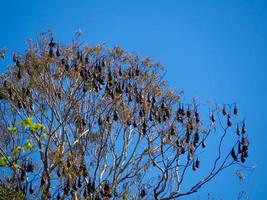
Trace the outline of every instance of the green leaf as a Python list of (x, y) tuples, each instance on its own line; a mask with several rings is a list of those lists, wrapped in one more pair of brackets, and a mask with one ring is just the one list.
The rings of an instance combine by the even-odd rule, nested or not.
[(41, 138), (46, 139), (47, 139), (47, 136), (44, 132), (41, 136)]
[(19, 152), (25, 152), (25, 150), (22, 146), (18, 146), (14, 148), (12, 152), (12, 153), (15, 157)]
[(7, 165), (8, 159), (6, 156), (2, 156), (4, 157), (0, 157), (0, 166), (4, 166)]
[(7, 130), (13, 133), (16, 133), (17, 132), (17, 128), (15, 127), (8, 127)]
[(26, 128), (29, 128), (32, 133), (35, 133), (41, 129), (45, 130), (45, 127), (40, 123), (34, 123), (32, 120), (34, 119), (31, 117), (29, 117), (27, 118), (22, 121), (21, 120), (21, 124)]
[(28, 139), (25, 144), (25, 148), (28, 150), (32, 149), (34, 145), (30, 142), (32, 141)]
[(33, 121), (32, 123), (33, 118), (31, 117), (29, 117), (27, 118), (22, 121), (21, 122), (22, 125), (26, 128), (32, 127), (33, 125)]
[(20, 166), (16, 163), (12, 165), (13, 168), (18, 169)]

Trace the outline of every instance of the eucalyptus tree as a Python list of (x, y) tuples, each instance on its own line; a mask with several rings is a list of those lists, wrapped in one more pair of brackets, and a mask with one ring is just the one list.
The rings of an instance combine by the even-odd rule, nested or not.
[[(1, 184), (21, 192), (29, 199), (176, 199), (194, 193), (225, 169), (236, 164), (243, 164), (248, 156), (248, 143), (245, 122), (238, 116), (239, 112), (236, 104), (219, 105), (215, 104), (202, 105), (195, 100), (184, 102), (182, 93), (171, 90), (164, 80), (164, 69), (160, 63), (154, 62), (149, 57), (145, 58), (125, 51), (119, 46), (108, 48), (104, 45), (91, 46), (80, 43), (78, 34), (69, 46), (55, 41), (52, 34), (42, 33), (38, 41), (30, 41), (25, 53), (14, 52), (13, 62), (0, 77), (0, 156)], [(201, 160), (208, 160), (210, 168), (203, 169), (196, 179), (192, 177), (201, 170)], [(218, 140), (217, 145), (205, 146)], [(213, 161), (210, 155), (215, 156)]]

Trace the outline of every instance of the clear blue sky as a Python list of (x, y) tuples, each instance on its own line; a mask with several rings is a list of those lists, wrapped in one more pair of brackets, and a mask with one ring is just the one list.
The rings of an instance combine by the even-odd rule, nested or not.
[[(262, 200), (267, 198), (267, 158), (266, 154), (267, 136), (266, 128), (267, 118), (267, 1), (251, 0), (175, 0), (150, 1), (140, 0), (111, 0), (107, 1), (101, 0), (89, 1), (75, 0), (48, 0), (44, 1), (32, 0), (24, 1), (0, 0), (0, 17), (1, 21), (0, 36), (0, 47), (6, 47), (9, 53), (15, 50), (23, 51), (26, 46), (26, 41), (30, 36), (36, 39), (39, 32), (50, 28), (55, 32), (56, 38), (64, 42), (70, 42), (76, 29), (80, 29), (84, 32), (82, 40), (91, 44), (96, 44), (104, 41), (109, 47), (118, 44), (130, 51), (137, 51), (144, 56), (151, 55), (155, 60), (159, 60), (166, 66), (167, 72), (166, 77), (170, 86), (178, 90), (184, 90), (187, 99), (197, 95), (202, 103), (209, 99), (213, 99), (221, 103), (228, 103), (237, 102), (241, 110), (241, 114), (246, 117), (251, 145), (249, 164), (257, 166), (253, 173), (248, 173), (244, 184), (240, 184), (237, 178), (232, 170), (227, 170), (219, 177), (204, 187), (193, 199), (207, 199), (207, 193), (211, 192), (217, 199), (222, 198), (226, 200), (236, 199), (237, 193), (243, 189), (247, 189), (252, 200)], [(0, 72), (4, 71), (4, 64), (0, 61)]]

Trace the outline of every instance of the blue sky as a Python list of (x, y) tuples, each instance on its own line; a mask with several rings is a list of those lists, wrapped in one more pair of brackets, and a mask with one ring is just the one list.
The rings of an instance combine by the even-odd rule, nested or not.
[[(245, 116), (249, 132), (249, 137), (251, 145), (249, 164), (257, 166), (253, 173), (248, 173), (244, 184), (240, 184), (233, 170), (228, 170), (203, 188), (195, 197), (195, 199), (207, 199), (207, 192), (212, 193), (216, 199), (236, 199), (237, 193), (243, 189), (248, 190), (251, 199), (265, 199), (267, 194), (265, 190), (267, 183), (267, 173), (266, 169), (267, 159), (265, 147), (267, 140), (267, 135), (265, 126), (267, 122), (267, 55), (267, 2), (256, 0), (198, 0), (156, 1), (140, 0), (128, 1), (112, 0), (108, 1), (100, 0), (91, 1), (75, 0), (44, 1), (32, 0), (24, 1), (0, 0), (0, 17), (1, 21), (0, 36), (0, 47), (6, 47), (9, 54), (14, 50), (24, 51), (27, 39), (31, 37), (36, 39), (40, 31), (50, 28), (54, 31), (56, 38), (63, 42), (70, 42), (76, 30), (81, 29), (83, 33), (82, 41), (92, 44), (105, 43), (110, 47), (117, 44), (132, 52), (138, 51), (142, 56), (150, 56), (156, 60), (160, 60), (165, 66), (167, 71), (166, 78), (172, 88), (185, 91), (185, 98), (189, 100), (193, 97), (198, 97), (201, 102), (211, 99), (219, 103), (230, 103), (237, 102), (241, 110), (241, 115)], [(0, 72), (4, 71), (4, 63), (0, 62)]]

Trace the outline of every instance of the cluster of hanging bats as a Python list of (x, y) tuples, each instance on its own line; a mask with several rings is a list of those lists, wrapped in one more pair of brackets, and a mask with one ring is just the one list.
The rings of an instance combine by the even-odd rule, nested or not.
[[(177, 134), (178, 127), (172, 119), (172, 111), (165, 97), (158, 97), (153, 90), (145, 91), (139, 88), (135, 80), (139, 77), (144, 75), (143, 72), (137, 64), (124, 70), (119, 66), (112, 71), (108, 66), (104, 57), (91, 64), (89, 57), (85, 55), (82, 51), (78, 50), (71, 60), (62, 54), (62, 51), (52, 38), (48, 45), (48, 53), (51, 58), (59, 59), (60, 63), (59, 65), (64, 68), (65, 72), (74, 71), (79, 74), (83, 82), (82, 90), (84, 93), (89, 91), (99, 93), (103, 91), (104, 96), (114, 100), (119, 95), (124, 96), (124, 100), (129, 106), (131, 102), (136, 103), (138, 110), (133, 113), (132, 117), (127, 118), (126, 124), (140, 130), (143, 135), (147, 135), (150, 124), (154, 123), (159, 124), (173, 121), (168, 131), (168, 138)], [(180, 104), (175, 114), (174, 118), (181, 126), (185, 126), (185, 134), (174, 142), (180, 155), (188, 152), (188, 161), (194, 157), (192, 168), (194, 170), (198, 169), (200, 165), (200, 160), (195, 156), (194, 151), (197, 146), (206, 147), (205, 140), (200, 138), (200, 134), (197, 127), (199, 127), (201, 122), (198, 110), (195, 108), (190, 108)], [(91, 180), (85, 164), (80, 164), (80, 170), (83, 173), (75, 180), (67, 179), (62, 189), (64, 191), (58, 191), (57, 200), (61, 199), (63, 195), (68, 195), (83, 188), (83, 195), (85, 199), (94, 196), (94, 199), (111, 198), (112, 192), (115, 197), (117, 193), (109, 184), (107, 180), (98, 187), (95, 186), (95, 182)], [(0, 99), (7, 98), (15, 103), (19, 109), (23, 109), (33, 110), (32, 93), (33, 88), (25, 87), (21, 87), (20, 95), (16, 95), (18, 89), (12, 86), (10, 82), (4, 81), (1, 88), (7, 91), (7, 95), (0, 91)], [(234, 146), (230, 153), (234, 161), (238, 161), (240, 157), (241, 162), (245, 162), (248, 156), (248, 149), (249, 143), (246, 137), (246, 129), (244, 121), (242, 125), (237, 124), (236, 132), (239, 138), (237, 154)], [(98, 127), (104, 127), (108, 124), (121, 120), (120, 116), (121, 108), (115, 108), (108, 114), (98, 116)], [(21, 62), (18, 56), (14, 55), (13, 59), (17, 68), (16, 72), (16, 76), (20, 81), (23, 77), (25, 72), (30, 76), (32, 76), (33, 71), (24, 66)], [(22, 166), (20, 173), (21, 182), (24, 182), (27, 176), (26, 173), (30, 173), (34, 171), (34, 164), (31, 162)], [(222, 112), (227, 120), (227, 126), (231, 128), (232, 124), (230, 115), (224, 106)], [(57, 177), (67, 176), (64, 170), (57, 169)], [(139, 197), (143, 198), (147, 195), (145, 189), (141, 189)], [(48, 183), (46, 179), (43, 175), (41, 181), (41, 188)], [(56, 91), (55, 96), (59, 99), (63, 98), (60, 91)], [(215, 123), (216, 119), (213, 113), (210, 117), (211, 123)], [(29, 189), (30, 194), (35, 193), (31, 182)], [(233, 111), (234, 116), (238, 114), (238, 110), (235, 104)], [(72, 164), (68, 158), (67, 163), (67, 168), (70, 168)], [(85, 126), (87, 121), (83, 118), (82, 122)]]

